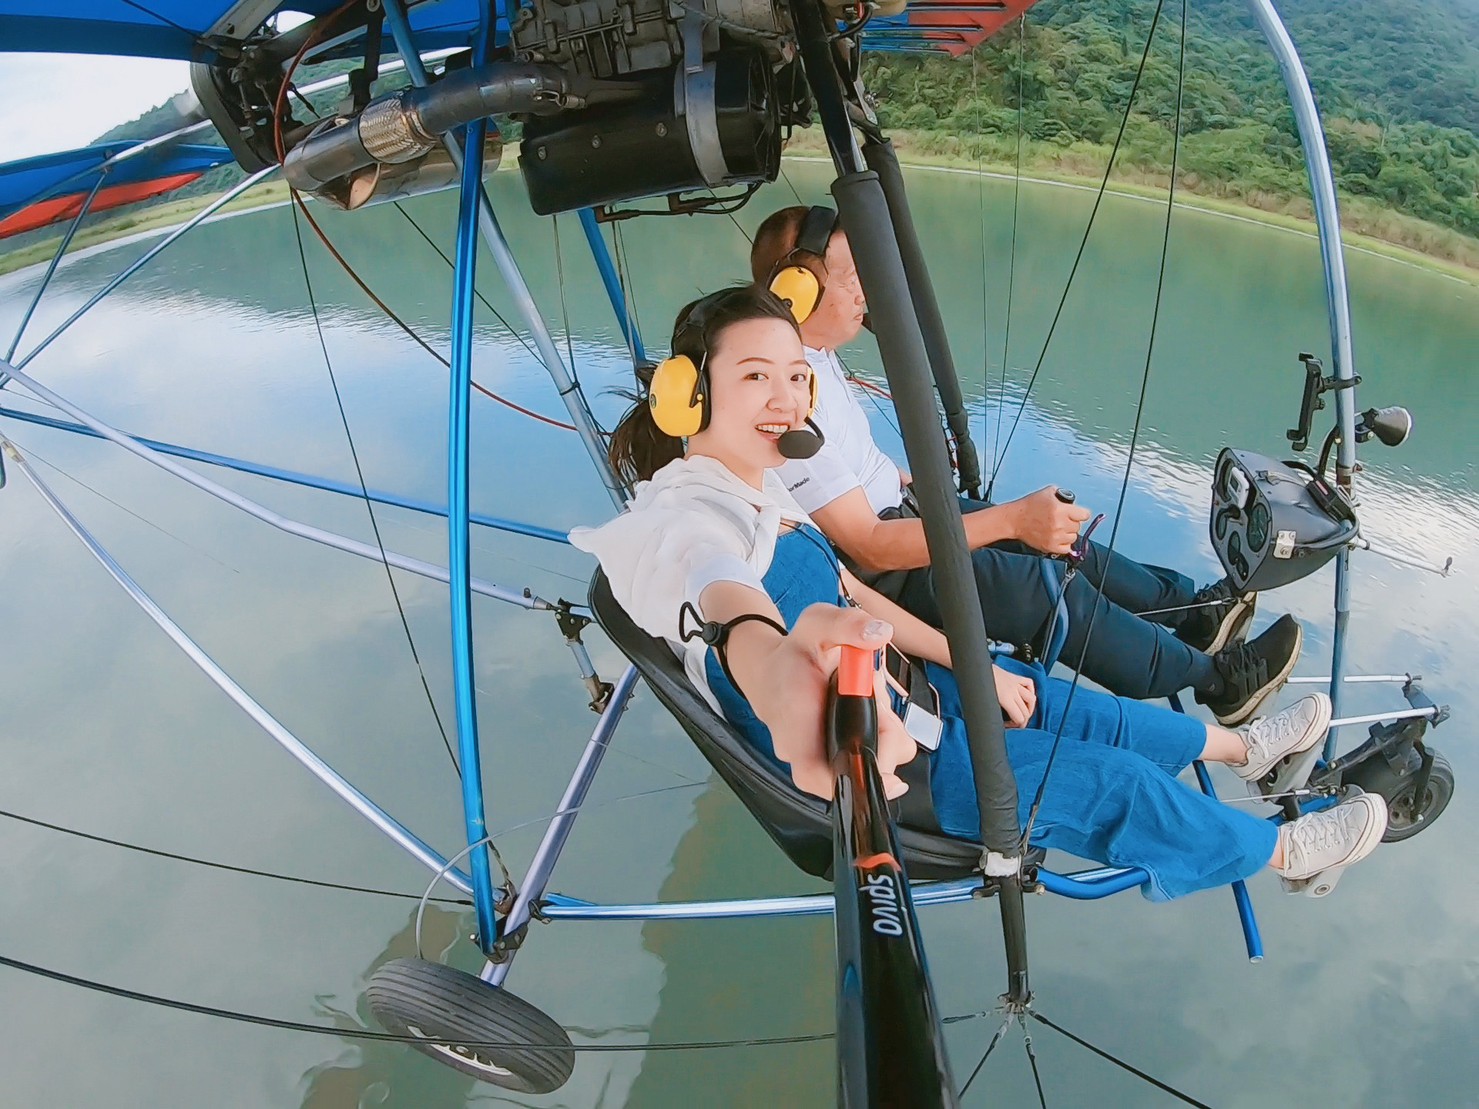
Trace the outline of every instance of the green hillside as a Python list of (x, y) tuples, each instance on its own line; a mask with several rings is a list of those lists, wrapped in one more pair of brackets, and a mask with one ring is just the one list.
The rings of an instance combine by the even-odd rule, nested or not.
[[(1326, 120), (1329, 147), (1341, 191), (1469, 236), (1479, 235), (1479, 16), (1475, 0), (1427, 0), (1404, 7), (1365, 0), (1285, 0), (1280, 6), (1303, 57)], [(1155, 5), (1148, 0), (1043, 0), (1031, 12), (1022, 37), (1012, 27), (980, 47), (972, 60), (884, 56), (870, 59), (868, 83), (877, 95), (884, 125), (913, 132), (923, 148), (999, 163), (1014, 159), (1020, 119), (1028, 162), (1086, 170), (1103, 164), (1123, 116)], [(1191, 6), (1182, 115), (1181, 183), (1194, 191), (1269, 206), (1268, 200), (1306, 195), (1307, 187), (1294, 122), (1275, 63), (1241, 0), (1204, 0)], [(1169, 174), (1176, 103), (1176, 47), (1180, 5), (1171, 0), (1164, 9), (1152, 56), (1133, 108), (1118, 165), (1133, 177)]]
[[(1411, 0), (1406, 5), (1372, 0), (1277, 0), (1321, 104), (1347, 228), (1473, 268), (1479, 264), (1479, 0)], [(1021, 127), (1024, 170), (1086, 178), (1101, 175), (1123, 115), (1155, 6), (1154, 0), (1043, 0), (1030, 11), (1020, 42), (1015, 24), (977, 49), (973, 57), (950, 59), (872, 53), (865, 63), (881, 119), (908, 155), (1001, 167), (1015, 164)], [(1190, 192), (1297, 217), (1308, 216), (1308, 188), (1292, 116), (1276, 66), (1243, 0), (1192, 0), (1177, 186)], [(1170, 176), (1176, 97), (1176, 46), (1180, 4), (1167, 0), (1147, 71), (1132, 109), (1116, 165), (1117, 181), (1163, 188)], [(148, 137), (173, 124), (173, 112), (163, 106), (106, 132), (100, 139)], [(227, 165), (166, 200), (220, 190), (241, 177)], [(24, 247), (55, 232), (42, 230), (10, 244)], [(798, 148), (815, 145), (814, 136), (802, 134)]]

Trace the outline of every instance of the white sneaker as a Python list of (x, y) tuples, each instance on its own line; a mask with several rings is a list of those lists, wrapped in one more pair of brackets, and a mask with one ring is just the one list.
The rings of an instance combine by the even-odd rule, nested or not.
[(1245, 727), (1238, 732), (1248, 745), (1247, 764), (1233, 768), (1240, 777), (1249, 782), (1251, 795), (1279, 793), (1307, 781), (1320, 754), (1321, 742), (1327, 734), (1332, 716), (1332, 704), (1324, 692), (1316, 692), (1301, 699), (1280, 712)]
[(1330, 892), (1346, 868), (1370, 854), (1380, 841), (1387, 827), (1388, 813), (1385, 801), (1379, 794), (1358, 793), (1330, 809), (1308, 814), (1285, 825), (1281, 832), (1285, 858), (1283, 867), (1278, 870), (1287, 890), (1319, 897)]

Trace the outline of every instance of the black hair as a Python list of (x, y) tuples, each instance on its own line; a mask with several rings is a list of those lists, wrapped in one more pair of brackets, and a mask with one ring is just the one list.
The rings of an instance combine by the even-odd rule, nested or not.
[[(740, 285), (723, 289), (686, 304), (675, 317), (671, 349), (673, 356), (685, 355), (701, 365), (706, 355), (712, 352), (721, 333), (734, 324), (757, 319), (785, 320), (799, 334), (799, 329), (786, 303), (764, 288), (754, 285)], [(650, 479), (656, 471), (684, 454), (683, 439), (665, 434), (653, 420), (647, 394), (651, 373), (638, 372), (640, 391), (628, 395), (635, 401), (610, 436), (608, 458), (622, 480), (628, 483)]]

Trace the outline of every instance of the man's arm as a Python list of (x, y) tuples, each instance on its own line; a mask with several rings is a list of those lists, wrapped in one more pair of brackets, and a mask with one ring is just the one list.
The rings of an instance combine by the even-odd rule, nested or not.
[[(922, 522), (913, 518), (879, 520), (861, 488), (855, 487), (821, 508), (810, 512), (810, 516), (827, 537), (859, 565), (872, 572), (915, 569), (928, 565), (930, 560)], [(1021, 499), (967, 513), (963, 518), (968, 546), (975, 549), (1014, 538), (1050, 555), (1066, 553), (1077, 537), (1079, 524), (1090, 515), (1087, 509), (1061, 503), (1055, 495), (1056, 487), (1049, 486)]]

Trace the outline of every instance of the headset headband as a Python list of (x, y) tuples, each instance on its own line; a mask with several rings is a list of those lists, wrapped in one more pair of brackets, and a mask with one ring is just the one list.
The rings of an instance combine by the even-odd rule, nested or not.
[(798, 252), (803, 252), (824, 258), (831, 237), (837, 226), (837, 213), (835, 209), (825, 206), (814, 206), (809, 208), (800, 226), (794, 248), (787, 254), (788, 258)]

